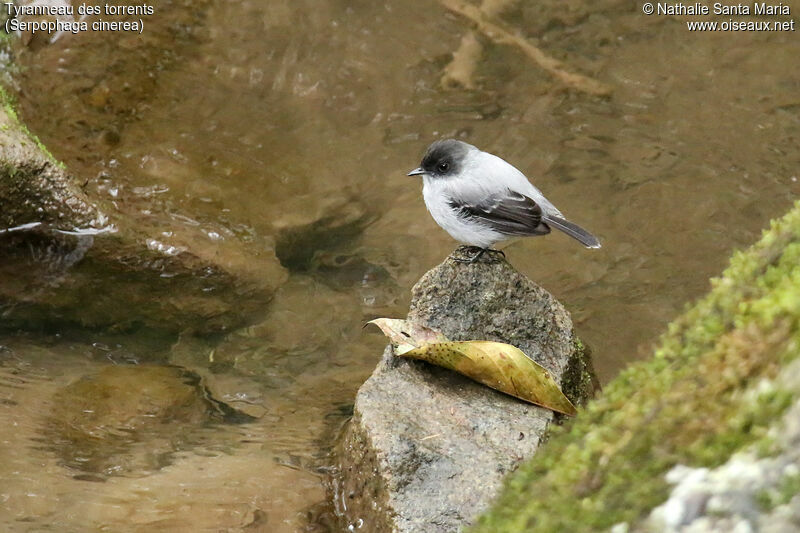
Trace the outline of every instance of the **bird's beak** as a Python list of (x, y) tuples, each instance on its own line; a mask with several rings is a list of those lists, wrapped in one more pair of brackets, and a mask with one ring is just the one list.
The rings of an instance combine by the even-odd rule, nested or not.
[(411, 176), (423, 175), (427, 172), (421, 167), (420, 167), (411, 171), (406, 175)]

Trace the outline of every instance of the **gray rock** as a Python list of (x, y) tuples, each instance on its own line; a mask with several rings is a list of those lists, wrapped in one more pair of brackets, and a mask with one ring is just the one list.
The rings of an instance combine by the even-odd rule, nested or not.
[[(345, 526), (369, 531), (436, 532), (456, 531), (483, 510), (501, 486), (503, 475), (534, 454), (555, 416), (550, 410), (534, 406), (487, 388), (457, 374), (425, 363), (394, 357), (388, 346), (382, 361), (357, 394), (353, 418), (337, 448), (339, 468), (335, 484), (337, 511)], [(409, 318), (439, 330), (453, 340), (485, 339), (513, 343), (550, 371), (574, 403), (583, 403), (591, 394), (595, 385), (590, 361), (575, 336), (569, 314), (553, 296), (515, 270), (505, 260), (488, 257), (470, 265), (454, 261), (459, 249), (443, 263), (426, 274), (414, 288)]]

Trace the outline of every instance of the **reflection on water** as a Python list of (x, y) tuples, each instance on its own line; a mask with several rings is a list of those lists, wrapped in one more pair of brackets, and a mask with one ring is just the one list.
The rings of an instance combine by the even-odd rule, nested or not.
[(512, 263), (561, 299), (574, 316), (579, 335), (592, 346), (602, 380), (642, 354), (684, 302), (701, 294), (733, 249), (751, 243), (768, 219), (783, 212), (800, 190), (796, 141), (800, 132), (798, 46), (793, 34), (688, 34), (680, 21), (644, 16), (627, 1), (509, 3), (498, 17), (577, 71), (592, 75), (613, 87), (611, 98), (592, 97), (566, 90), (513, 47), (465, 38), (477, 60), (467, 87), (442, 88), (441, 77), (471, 26), (433, 1), (371, 3), (292, 1), (195, 2), (164, 1), (142, 36), (98, 34), (64, 35), (56, 43), (20, 50), (19, 103), (30, 126), (92, 191), (151, 232), (163, 247), (190, 241), (214, 246), (221, 258), (252, 264), (274, 256), (288, 275), (257, 323), (223, 337), (203, 338), (188, 330), (177, 339), (115, 339), (135, 360), (177, 364), (217, 384), (216, 397), (259, 417), (256, 425), (207, 425), (205, 438), (237, 443), (224, 453), (177, 445), (168, 465), (142, 478), (109, 477), (102, 485), (76, 481), (53, 454), (38, 446), (40, 421), (57, 389), (98, 370), (103, 354), (82, 352), (104, 331), (49, 345), (42, 356), (39, 339), (13, 350), (15, 364), (24, 365), (26, 380), (1, 407), (23, 426), (3, 443), (16, 454), (0, 476), (5, 500), (2, 522), (44, 524), (76, 516), (93, 524), (189, 524), (220, 528), (253, 525), (269, 531), (294, 530), (297, 513), (312, 516), (309, 527), (324, 524), (321, 468), (331, 437), (345, 419), (356, 390), (378, 360), (383, 339), (360, 328), (367, 318), (404, 315), (411, 285), (455, 246), (425, 213), (418, 182), (404, 176), (434, 137), (457, 136), (506, 158), (529, 175), (568, 217), (601, 237), (603, 250), (589, 252), (561, 235), (517, 241), (506, 250)]

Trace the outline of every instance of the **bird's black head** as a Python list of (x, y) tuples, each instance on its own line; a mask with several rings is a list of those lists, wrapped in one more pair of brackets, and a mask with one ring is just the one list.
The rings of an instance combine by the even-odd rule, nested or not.
[(428, 148), (422, 160), (420, 167), (410, 172), (409, 175), (419, 175), (424, 174), (432, 177), (441, 178), (458, 174), (461, 170), (465, 158), (471, 147), (469, 144), (453, 139), (447, 139), (434, 142)]

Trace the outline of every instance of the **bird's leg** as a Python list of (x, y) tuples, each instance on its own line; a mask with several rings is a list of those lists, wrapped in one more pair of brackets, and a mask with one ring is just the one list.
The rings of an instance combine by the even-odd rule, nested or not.
[[(475, 246), (461, 246), (458, 250), (462, 256), (460, 257), (452, 257), (456, 262), (468, 264), (474, 263), (476, 261), (486, 252), (486, 249)], [(473, 254), (468, 257), (463, 257), (463, 255), (469, 254)]]
[(464, 251), (468, 250), (473, 251), (477, 249), (477, 252), (468, 258), (454, 257), (454, 260), (459, 263), (472, 264), (479, 260), (485, 253), (496, 254), (502, 255), (505, 258), (505, 254), (502, 250), (498, 250), (489, 248), (483, 248), (475, 246), (467, 246), (463, 247)]

